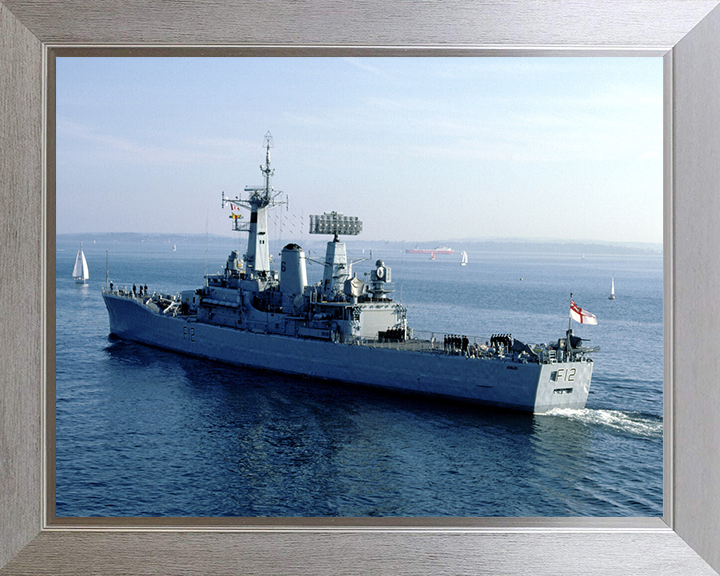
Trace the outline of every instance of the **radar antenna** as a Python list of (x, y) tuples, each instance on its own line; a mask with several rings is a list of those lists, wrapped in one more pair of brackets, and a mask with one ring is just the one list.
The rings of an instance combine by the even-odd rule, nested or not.
[(323, 285), (323, 291), (327, 294), (334, 292), (341, 294), (344, 290), (344, 282), (350, 278), (352, 263), (348, 263), (345, 243), (339, 241), (339, 235), (358, 235), (362, 230), (362, 223), (358, 217), (345, 216), (344, 214), (333, 211), (322, 215), (310, 215), (310, 234), (333, 234), (333, 240), (328, 242), (324, 264)]
[(348, 235), (358, 235), (362, 230), (362, 221), (357, 217), (345, 216), (344, 214), (333, 211), (322, 215), (310, 215), (310, 225), (309, 234), (334, 234), (334, 242), (339, 242), (339, 234)]

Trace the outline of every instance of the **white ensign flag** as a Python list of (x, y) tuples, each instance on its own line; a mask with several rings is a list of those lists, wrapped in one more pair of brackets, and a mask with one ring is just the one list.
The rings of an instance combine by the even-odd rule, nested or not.
[(575, 321), (582, 324), (586, 324), (597, 325), (597, 318), (592, 314), (584, 310), (575, 304), (571, 298), (570, 318)]

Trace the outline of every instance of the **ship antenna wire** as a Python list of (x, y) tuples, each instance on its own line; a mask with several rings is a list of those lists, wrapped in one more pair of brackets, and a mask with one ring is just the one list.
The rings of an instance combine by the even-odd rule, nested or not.
[(570, 294), (571, 301), (571, 305), (569, 317), (569, 325), (567, 335), (567, 342), (566, 349), (567, 347), (568, 360), (572, 361), (572, 347), (571, 343), (572, 321), (572, 313), (573, 293)]
[(402, 304), (403, 301), (402, 296), (402, 284), (403, 278), (404, 262), (405, 244), (403, 240), (402, 245), (401, 259), (400, 274), (400, 303)]
[(205, 246), (204, 263), (205, 273), (205, 281), (207, 286), (207, 278), (208, 270), (207, 266), (208, 248), (208, 233), (209, 235), (208, 229), (209, 231), (208, 224), (208, 217), (206, 214), (206, 223)]

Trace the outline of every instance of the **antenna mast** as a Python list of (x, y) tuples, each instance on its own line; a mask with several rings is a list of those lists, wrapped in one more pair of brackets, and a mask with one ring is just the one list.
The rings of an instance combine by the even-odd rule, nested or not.
[(265, 158), (265, 165), (259, 166), (265, 182), (262, 186), (245, 186), (244, 191), (249, 193), (247, 199), (226, 197), (222, 193), (222, 207), (229, 203), (233, 209), (240, 206), (250, 211), (250, 222), (239, 223), (241, 216), (233, 214), (230, 216), (234, 222), (232, 230), (249, 233), (247, 249), (244, 259), (248, 273), (263, 276), (270, 272), (270, 261), (268, 241), (267, 210), (288, 202), (277, 199), (283, 193), (274, 189), (271, 184), (271, 178), (274, 174), (274, 170), (271, 166), (270, 148), (274, 147), (272, 134), (268, 131), (264, 138)]
[(259, 166), (265, 178), (265, 197), (269, 199), (271, 187), (270, 184), (270, 179), (274, 174), (274, 169), (269, 168), (271, 164), (270, 157), (270, 148), (274, 147), (273, 138), (269, 130), (264, 137), (264, 146), (266, 149), (266, 155), (265, 166)]

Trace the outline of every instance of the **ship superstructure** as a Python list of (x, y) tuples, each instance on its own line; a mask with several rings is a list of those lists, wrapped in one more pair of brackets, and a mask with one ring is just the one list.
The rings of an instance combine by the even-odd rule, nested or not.
[(302, 247), (292, 242), (282, 248), (279, 273), (271, 269), (266, 211), (283, 203), (271, 184), (271, 137), (268, 132), (265, 141), (265, 164), (260, 168), (265, 180), (262, 186), (245, 188), (247, 198), (222, 196), (222, 205), (241, 206), (251, 212), (247, 223), (234, 216), (234, 230), (248, 233), (246, 253), (241, 257), (238, 250), (231, 251), (222, 272), (205, 276), (205, 286), (173, 295), (112, 289), (102, 289), (109, 316), (111, 333), (127, 339), (199, 357), (314, 378), (445, 397), (534, 412), (544, 412), (555, 407), (584, 408), (592, 375), (591, 350), (570, 330), (553, 345), (530, 346), (502, 333), (483, 339), (444, 334), (415, 335), (407, 323), (407, 308), (395, 301), (391, 268), (378, 258), (360, 279), (353, 267), (372, 258), (351, 261), (341, 237), (362, 232), (362, 221), (335, 211), (310, 217), (310, 234), (331, 235), (324, 255), (322, 280), (316, 284), (307, 284), (307, 256)]

